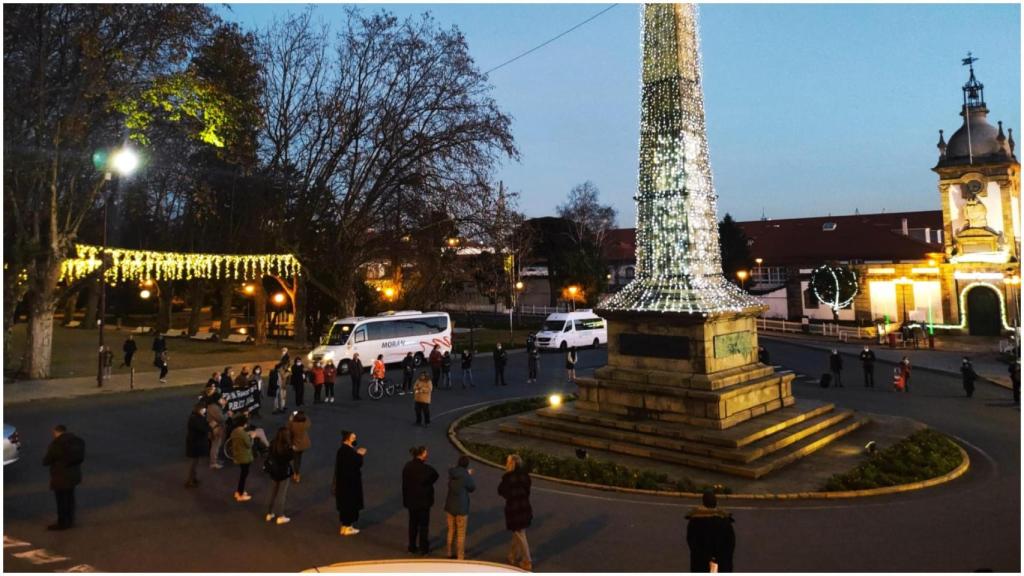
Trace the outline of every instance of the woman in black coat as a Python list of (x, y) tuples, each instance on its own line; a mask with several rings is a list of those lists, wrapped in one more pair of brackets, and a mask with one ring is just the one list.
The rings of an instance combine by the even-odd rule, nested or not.
[(292, 367), (290, 384), (294, 388), (295, 394), (296, 406), (301, 407), (304, 405), (304, 384), (306, 378), (301, 358), (296, 358), (293, 366)]
[(364, 369), (358, 354), (356, 352), (349, 364), (349, 369), (352, 386), (352, 400), (361, 400), (361, 380)]
[(265, 520), (269, 522), (275, 521), (279, 526), (291, 521), (284, 513), (285, 500), (289, 483), (293, 473), (292, 464), (295, 453), (292, 443), (292, 437), (287, 428), (282, 426), (278, 430), (270, 446), (266, 468), (274, 484)]
[(516, 454), (510, 454), (506, 461), (506, 472), (502, 477), (497, 493), (507, 500), (504, 509), (506, 528), (511, 531), (513, 536), (508, 556), (508, 563), (528, 571), (532, 569), (532, 562), (525, 530), (529, 527), (532, 521), (532, 508), (530, 502), (531, 479), (523, 464), (522, 459)]
[(353, 525), (358, 519), (360, 510), (364, 508), (361, 470), (366, 449), (361, 447), (356, 448), (357, 438), (354, 432), (342, 431), (342, 444), (337, 453), (332, 488), (332, 493), (335, 497), (341, 527), (339, 533), (343, 536), (350, 536), (360, 533)]
[(190, 461), (188, 476), (185, 485), (187, 489), (198, 485), (196, 470), (199, 459), (207, 457), (210, 451), (210, 438), (212, 431), (206, 417), (206, 403), (201, 401), (195, 404), (188, 420), (186, 444), (186, 454)]

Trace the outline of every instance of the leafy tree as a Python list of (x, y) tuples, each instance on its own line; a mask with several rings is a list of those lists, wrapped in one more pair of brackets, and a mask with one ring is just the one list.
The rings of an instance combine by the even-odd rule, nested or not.
[(749, 270), (752, 263), (748, 240), (743, 231), (728, 213), (727, 213), (719, 224), (719, 236), (723, 273), (728, 280), (736, 282), (736, 272), (742, 270)]
[[(5, 295), (15, 295), (5, 288), (24, 273), (29, 318), (27, 350), (22, 372), (30, 378), (45, 378), (49, 374), (52, 349), (53, 313), (58, 303), (78, 286), (58, 287), (62, 261), (69, 255), (84, 220), (99, 203), (104, 189), (103, 173), (93, 164), (93, 154), (122, 142), (125, 104), (148, 99), (148, 91), (183, 74), (187, 59), (214, 20), (208, 7), (196, 4), (100, 5), (72, 4), (11, 5), (4, 8), (4, 181)], [(199, 105), (180, 112), (185, 115), (204, 116)], [(172, 109), (187, 98), (162, 103)], [(14, 312), (10, 301), (5, 312)], [(13, 318), (5, 313), (8, 327)]]

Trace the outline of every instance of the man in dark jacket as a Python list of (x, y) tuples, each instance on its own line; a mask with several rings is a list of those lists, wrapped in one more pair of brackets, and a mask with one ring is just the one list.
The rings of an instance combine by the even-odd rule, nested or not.
[(431, 382), (434, 389), (439, 389), (441, 382), (441, 376), (443, 364), (443, 356), (438, 345), (435, 345), (429, 356), (428, 360), (431, 367)]
[(74, 523), (75, 502), (74, 489), (81, 481), (81, 465), (84, 460), (85, 450), (85, 444), (82, 439), (68, 432), (64, 425), (56, 425), (52, 431), (53, 439), (43, 460), (43, 466), (50, 466), (50, 488), (54, 491), (57, 506), (58, 522), (47, 527), (48, 530), (63, 530), (71, 528)]
[(167, 351), (167, 346), (165, 338), (162, 334), (157, 334), (154, 339), (152, 346), (152, 350), (154, 353), (154, 365), (159, 366), (159, 361), (164, 353)]
[(841, 379), (841, 374), (843, 366), (843, 360), (837, 349), (832, 349), (829, 361), (834, 384), (837, 387), (843, 387)]
[(968, 398), (972, 398), (975, 388), (975, 382), (978, 376), (973, 367), (973, 365), (967, 357), (963, 357), (961, 368), (962, 380), (963, 387)]
[(462, 387), (466, 388), (468, 382), (471, 387), (475, 387), (472, 371), (473, 352), (467, 348), (463, 348), (461, 355), (462, 383)]
[(210, 439), (212, 431), (206, 416), (206, 403), (201, 401), (194, 406), (190, 415), (187, 426), (186, 455), (190, 461), (188, 474), (185, 488), (195, 488), (199, 484), (196, 474), (196, 469), (200, 458), (208, 456), (210, 449)]
[(418, 446), (410, 449), (413, 459), (405, 465), (402, 474), (403, 505), (409, 510), (409, 519), (408, 530), (409, 544), (408, 549), (410, 553), (416, 553), (426, 556), (429, 552), (429, 529), (430, 509), (434, 502), (434, 485), (439, 477), (438, 472), (431, 466), (425, 463), (428, 457), (428, 449), (424, 446)]
[(307, 377), (301, 359), (297, 357), (291, 369), (290, 383), (294, 390), (294, 395), (297, 407), (304, 407), (304, 398), (305, 382)]
[(339, 533), (343, 536), (357, 535), (360, 531), (353, 526), (358, 519), (360, 510), (364, 508), (361, 470), (366, 449), (361, 447), (357, 447), (357, 437), (355, 433), (350, 431), (342, 431), (342, 444), (337, 453), (332, 488), (332, 493), (335, 497), (341, 527)]
[(234, 381), (234, 371), (230, 366), (226, 366), (220, 377), (219, 387), (220, 393), (225, 393), (229, 392), (233, 389)]
[(864, 375), (864, 383), (865, 387), (874, 387), (874, 363), (876, 359), (875, 353), (865, 344), (863, 351), (860, 353), (859, 357), (862, 363), (862, 367)]
[(496, 348), (493, 354), (495, 371), (495, 385), (506, 385), (504, 373), (507, 361), (507, 352), (502, 348), (502, 344), (500, 342), (496, 344)]
[(123, 353), (123, 362), (121, 366), (131, 368), (132, 359), (137, 349), (137, 345), (132, 334), (129, 334), (122, 347)]
[(735, 546), (735, 538), (732, 515), (717, 508), (717, 499), (713, 491), (706, 491), (702, 497), (703, 506), (695, 508), (687, 514), (688, 521), (686, 538), (690, 551), (690, 572), (711, 572), (711, 562), (716, 563), (718, 572), (733, 572), (733, 554)]
[(349, 370), (351, 379), (352, 391), (352, 400), (361, 400), (361, 379), (363, 374), (364, 368), (359, 357), (358, 353), (354, 353), (349, 365)]
[(415, 359), (412, 352), (408, 352), (402, 361), (402, 374), (403, 378), (402, 387), (399, 392), (399, 395), (403, 395), (412, 391), (415, 368)]

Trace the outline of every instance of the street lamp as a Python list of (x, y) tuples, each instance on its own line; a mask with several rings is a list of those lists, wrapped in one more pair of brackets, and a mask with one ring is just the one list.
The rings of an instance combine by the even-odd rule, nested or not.
[[(286, 295), (282, 292), (277, 292), (272, 296), (271, 300), (275, 306), (279, 308), (284, 305), (286, 301)], [(279, 347), (280, 331), (278, 330), (277, 323), (280, 312), (278, 309), (273, 316), (274, 321), (273, 323), (274, 332), (277, 346)]]
[(575, 285), (572, 285), (567, 288), (568, 293), (570, 297), (570, 301), (572, 302), (572, 310), (575, 311), (575, 302), (577, 294), (579, 291), (579, 287)]
[(391, 287), (388, 287), (383, 290), (383, 294), (386, 300), (391, 301), (395, 298), (395, 289)]
[(151, 291), (147, 289), (142, 289), (139, 294), (140, 298), (144, 300), (148, 300), (151, 296)]
[(762, 263), (763, 265), (763, 259), (759, 257), (755, 258), (755, 262), (756, 266), (755, 271), (755, 282), (764, 281), (763, 274)]
[[(135, 171), (139, 164), (139, 157), (130, 147), (122, 147), (111, 154), (105, 168), (104, 179), (107, 183), (112, 181), (115, 174), (119, 176), (129, 176)], [(105, 290), (106, 284), (105, 269), (100, 278), (99, 311), (98, 329), (99, 333), (98, 363), (97, 370), (97, 387), (103, 387), (103, 372), (105, 341), (104, 340), (106, 304)], [(107, 256), (108, 207), (111, 198), (116, 192), (116, 186), (105, 197), (103, 207), (102, 243), (101, 258)], [(115, 186), (118, 181), (114, 181)]]
[(737, 278), (739, 279), (741, 284), (741, 288), (745, 288), (745, 281), (749, 275), (747, 271), (743, 270), (736, 271)]

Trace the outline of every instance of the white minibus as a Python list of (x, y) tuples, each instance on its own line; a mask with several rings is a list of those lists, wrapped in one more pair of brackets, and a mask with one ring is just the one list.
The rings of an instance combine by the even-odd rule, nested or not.
[(379, 354), (383, 354), (385, 363), (389, 364), (401, 362), (408, 352), (413, 352), (417, 367), (423, 364), (436, 344), (442, 353), (452, 349), (452, 327), (449, 315), (443, 312), (400, 311), (383, 313), (374, 317), (351, 317), (335, 321), (321, 344), (308, 355), (309, 361), (322, 361), (333, 360), (340, 373), (348, 373), (350, 359), (358, 352), (362, 365), (368, 369)]

